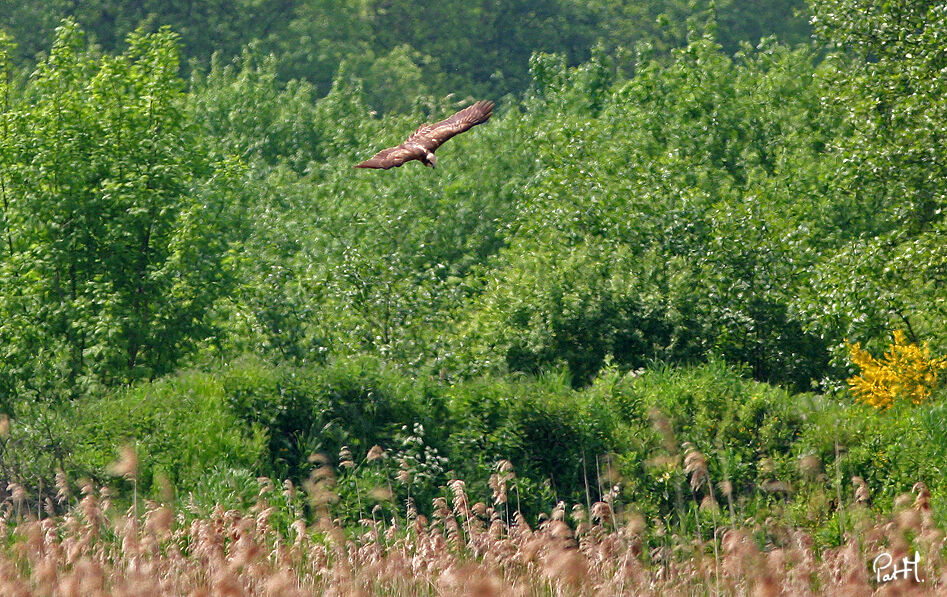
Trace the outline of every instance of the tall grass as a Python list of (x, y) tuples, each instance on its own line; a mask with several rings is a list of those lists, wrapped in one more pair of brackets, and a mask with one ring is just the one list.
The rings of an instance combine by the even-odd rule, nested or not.
[[(147, 501), (140, 510), (117, 511), (109, 491), (84, 484), (75, 498), (60, 478), (60, 498), (72, 505), (62, 514), (21, 509), (26, 496), (13, 490), (0, 509), (0, 594), (8, 596), (203, 595), (698, 595), (937, 594), (947, 588), (947, 571), (943, 559), (945, 533), (931, 517), (929, 491), (922, 483), (898, 499), (893, 513), (883, 517), (865, 506), (870, 499), (863, 481), (855, 480), (855, 500), (843, 505), (851, 524), (839, 546), (821, 549), (811, 534), (775, 519), (718, 527), (715, 516), (713, 532), (687, 535), (606, 501), (586, 505), (560, 503), (532, 526), (507, 498), (516, 477), (508, 462), (499, 462), (492, 496), (470, 496), (463, 480), (451, 480), (444, 496), (434, 499), (431, 517), (420, 514), (410, 503), (399, 515), (386, 518), (370, 512), (354, 526), (343, 527), (333, 515), (336, 470), (320, 459), (306, 486), (306, 508), (291, 507), (303, 495), (290, 484), (276, 485), (267, 478), (259, 478), (255, 505), (244, 512), (217, 507), (209, 513)], [(921, 555), (917, 583), (912, 575), (881, 584), (870, 568), (875, 557), (888, 552), (896, 562), (917, 552)], [(701, 454), (688, 445), (685, 456), (694, 492), (707, 484), (706, 465)], [(715, 508), (712, 492), (704, 507)]]

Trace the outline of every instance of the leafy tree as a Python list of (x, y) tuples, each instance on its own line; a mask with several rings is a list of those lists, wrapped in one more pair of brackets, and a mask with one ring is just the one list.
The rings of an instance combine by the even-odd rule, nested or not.
[(281, 70), (284, 77), (309, 80), (323, 94), (328, 92), (340, 65), (347, 57), (351, 59), (366, 55), (374, 56), (373, 35), (373, 3), (369, 1), (354, 2), (342, 0), (304, 0), (295, 6), (285, 32), (275, 31), (266, 39), (268, 47), (275, 48), (281, 59)]
[(939, 148), (947, 117), (946, 84), (941, 71), (947, 64), (941, 36), (947, 24), (947, 12), (934, 2), (879, 3), (863, 0), (826, 0), (813, 2), (819, 32), (841, 52), (833, 100), (844, 106), (853, 125), (851, 136), (838, 142), (846, 160), (838, 176), (838, 190), (841, 195), (851, 194), (854, 202), (876, 216), (867, 232), (880, 232), (904, 225), (918, 232), (941, 218), (947, 197), (941, 183), (947, 173), (947, 156)]
[(928, 339), (936, 352), (947, 348), (944, 324), (947, 247), (943, 241), (947, 195), (942, 182), (947, 174), (947, 157), (940, 140), (947, 131), (947, 89), (942, 70), (947, 66), (942, 37), (947, 24), (947, 11), (938, 3), (923, 1), (894, 3), (863, 0), (817, 0), (812, 2), (816, 30), (834, 51), (826, 58), (826, 106), (844, 116), (846, 132), (832, 141), (833, 167), (826, 170), (827, 189), (838, 210), (839, 235), (845, 242), (817, 268), (812, 293), (804, 293), (804, 308), (812, 313), (812, 319), (831, 340), (836, 360), (843, 364), (846, 351), (843, 340), (860, 341), (879, 351), (893, 329), (904, 329), (913, 344)]
[(715, 353), (734, 363), (749, 363), (755, 377), (805, 388), (825, 374), (828, 360), (822, 340), (805, 328), (809, 321), (794, 304), (799, 284), (806, 280), (828, 223), (811, 224), (826, 209), (819, 160), (838, 124), (821, 110), (815, 70), (811, 52), (766, 41), (757, 49), (747, 47), (733, 59), (723, 56), (709, 34), (674, 52), (671, 64), (657, 59), (643, 61), (634, 79), (613, 83), (604, 57), (571, 69), (562, 57), (536, 54), (532, 61), (534, 83), (524, 106), (537, 130), (528, 149), (542, 166), (522, 190), (510, 236), (498, 259), (483, 270), (483, 293), (459, 314), (461, 369), (505, 368), (533, 372), (566, 364), (576, 384), (589, 382), (609, 354), (621, 368), (635, 369), (654, 359), (689, 363)]
[(215, 54), (206, 73), (199, 71), (192, 73), (190, 89), (187, 95), (188, 112), (209, 139), (213, 139), (215, 150), (222, 156), (233, 155), (244, 161), (254, 163), (256, 173), (261, 174), (269, 167), (283, 165), (302, 175), (310, 162), (324, 160), (321, 131), (317, 128), (316, 91), (307, 82), (293, 81), (285, 86), (278, 81), (277, 62), (274, 56), (263, 56), (258, 47), (247, 47), (240, 56), (226, 64), (219, 54)]
[(228, 292), (233, 279), (227, 265), (228, 231), (240, 225), (240, 193), (231, 190), (239, 166), (212, 162), (182, 111), (182, 82), (178, 77), (176, 36), (168, 32), (130, 34), (125, 54), (98, 58), (87, 49), (83, 34), (73, 22), (63, 22), (51, 52), (21, 95), (14, 98), (3, 115), (4, 193), (5, 198), (4, 251), (0, 261), (3, 364), (1, 376), (5, 398), (28, 389), (44, 394), (61, 384), (63, 393), (74, 394), (91, 386), (154, 377), (172, 370), (197, 340), (212, 333), (206, 316), (218, 298)]

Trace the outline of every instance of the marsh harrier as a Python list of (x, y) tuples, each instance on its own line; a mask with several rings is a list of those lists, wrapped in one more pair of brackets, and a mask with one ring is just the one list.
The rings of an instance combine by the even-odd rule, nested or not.
[(434, 153), (437, 148), (452, 137), (488, 120), (492, 114), (494, 102), (482, 100), (435, 124), (423, 124), (400, 145), (382, 150), (371, 158), (355, 166), (357, 168), (368, 168), (387, 169), (400, 166), (411, 160), (418, 160), (432, 168), (436, 165), (437, 160)]

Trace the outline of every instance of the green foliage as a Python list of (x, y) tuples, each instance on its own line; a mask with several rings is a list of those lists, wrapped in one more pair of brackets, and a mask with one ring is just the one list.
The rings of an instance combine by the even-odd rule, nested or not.
[(641, 396), (631, 399), (647, 411), (657, 409), (665, 416), (681, 443), (686, 441), (709, 452), (720, 446), (738, 449), (744, 452), (742, 460), (748, 463), (758, 462), (768, 455), (786, 451), (798, 435), (804, 417), (798, 406), (805, 403), (806, 395), (794, 395), (767, 385), (745, 380), (738, 373), (719, 363), (714, 362), (697, 368), (678, 371), (667, 369), (650, 371), (632, 381), (630, 391)]
[(815, 74), (811, 53), (766, 42), (756, 51), (746, 48), (734, 61), (720, 54), (711, 39), (700, 38), (674, 54), (674, 62), (646, 61), (632, 80), (608, 85), (607, 70), (593, 62), (581, 69), (569, 69), (560, 57), (540, 55), (533, 57), (534, 89), (524, 105), (540, 127), (529, 147), (542, 167), (522, 190), (516, 222), (499, 257), (481, 272), (482, 292), (460, 312), (457, 358), (459, 371), (483, 371), (495, 367), (533, 372), (566, 364), (578, 385), (592, 378), (608, 353), (625, 370), (638, 368), (652, 359), (691, 363), (715, 352), (733, 362), (749, 363), (757, 378), (805, 389), (828, 372), (828, 352), (794, 302), (808, 278), (815, 247), (827, 241), (820, 231), (831, 224), (812, 221), (823, 213), (821, 171), (815, 167), (838, 123), (820, 112), (818, 87), (802, 85)]
[(609, 356), (625, 368), (635, 369), (644, 366), (650, 359), (672, 358), (677, 334), (684, 333), (667, 314), (664, 298), (668, 289), (668, 272), (653, 261), (644, 263), (633, 258), (626, 247), (599, 243), (578, 245), (566, 254), (563, 250), (525, 251), (514, 245), (510, 248), (517, 258), (508, 268), (491, 273), (487, 287), (476, 303), (472, 303), (473, 314), (465, 317), (468, 327), (462, 339), (464, 350), (458, 353), (458, 367), (469, 373), (500, 369), (537, 373), (561, 364), (567, 366), (576, 385), (587, 384)]
[(476, 380), (452, 386), (448, 392), (451, 427), (448, 452), (449, 462), (458, 478), (466, 480), (468, 486), (482, 494), (491, 493), (487, 483), (501, 460), (509, 460), (517, 474), (517, 504), (525, 512), (535, 515), (559, 500), (581, 503), (585, 501), (586, 487), (596, 485), (596, 468), (598, 456), (612, 451), (611, 436), (614, 420), (590, 399), (572, 392), (566, 376), (547, 375), (541, 378), (502, 380)]
[(31, 488), (31, 494), (54, 495), (56, 471), (63, 471), (71, 483), (85, 477), (101, 484), (115, 484), (130, 490), (131, 481), (114, 478), (109, 474), (109, 466), (118, 460), (122, 446), (130, 446), (137, 456), (136, 482), (138, 492), (143, 496), (162, 497), (169, 488), (186, 492), (200, 485), (210, 468), (256, 470), (264, 463), (267, 432), (261, 425), (242, 422), (229, 410), (221, 380), (214, 374), (191, 372), (166, 378), (161, 381), (56, 406), (24, 401), (17, 404), (10, 423), (9, 435), (0, 441), (0, 464), (6, 478)]
[[(894, 328), (939, 354), (947, 352), (947, 255), (944, 242), (944, 10), (930, 2), (874, 3), (857, 0), (814, 0), (815, 28), (824, 45), (779, 43), (808, 35), (790, 0), (765, 5), (718, 1), (435, 3), (308, 1), (235, 4), (227, 26), (211, 27), (222, 7), (52, 4), (49, 11), (79, 11), (99, 49), (69, 20), (30, 77), (16, 65), (37, 50), (32, 31), (0, 42), (0, 410), (14, 417), (9, 435), (0, 434), (0, 472), (37, 496), (50, 495), (56, 468), (100, 480), (127, 441), (138, 448), (137, 490), (157, 496), (164, 476), (205, 510), (218, 503), (239, 508), (280, 489), (254, 480), (259, 474), (303, 484), (317, 464), (340, 497), (332, 515), (350, 523), (373, 516), (399, 517), (409, 501), (424, 513), (455, 476), (483, 496), (511, 466), (507, 498), (534, 514), (561, 500), (578, 503), (612, 499), (688, 533), (725, 519), (775, 515), (821, 529), (826, 542), (845, 536), (847, 513), (832, 505), (858, 474), (884, 504), (919, 479), (937, 489), (945, 439), (939, 431), (943, 391), (918, 408), (896, 408), (873, 419), (847, 396), (791, 394), (836, 386), (849, 376), (845, 340), (876, 351)], [(352, 170), (356, 162), (468, 104), (467, 94), (500, 100), (492, 121), (446, 143), (434, 171), (412, 164), (388, 172)], [(49, 24), (33, 2), (0, 3), (0, 22)], [(142, 20), (177, 23), (181, 34), (133, 32), (118, 54), (116, 37)], [(189, 88), (179, 76), (178, 45), (195, 60)], [(302, 512), (302, 499), (287, 488), (284, 527)], [(702, 458), (713, 486), (694, 478)]]
[(259, 166), (281, 164), (303, 174), (310, 161), (323, 161), (320, 131), (318, 126), (313, 87), (295, 80), (283, 88), (278, 82), (275, 57), (262, 56), (256, 47), (245, 49), (242, 55), (229, 64), (223, 64), (219, 54), (215, 54), (207, 73), (194, 72), (187, 98), (189, 115), (198, 122), (204, 134), (213, 139), (215, 148), (224, 154), (235, 155), (247, 162), (259, 162)]
[(131, 3), (114, 0), (78, 3), (67, 0), (3, 0), (0, 4), (0, 26), (15, 34), (21, 41), (19, 51), (23, 58), (31, 59), (45, 50), (50, 36), (64, 17), (78, 23), (93, 37), (95, 42), (107, 51), (114, 52), (122, 46), (127, 35), (140, 27), (150, 30), (169, 27), (180, 34), (184, 57), (206, 64), (214, 51), (221, 51), (230, 56), (238, 55), (241, 47), (283, 23), (287, 13), (295, 3), (284, 0), (262, 3), (252, 0), (195, 3), (161, 0), (146, 0)]
[(86, 49), (83, 34), (68, 21), (60, 29), (54, 47), (22, 94), (12, 97), (3, 116), (5, 167), (3, 185), (5, 245), (0, 263), (0, 320), (4, 362), (0, 376), (4, 402), (15, 392), (74, 395), (89, 387), (158, 376), (170, 371), (198, 340), (212, 332), (205, 316), (218, 297), (228, 292), (232, 278), (225, 260), (229, 246), (225, 231), (240, 225), (241, 197), (227, 184), (235, 179), (236, 164), (211, 162), (182, 112), (175, 36), (169, 33), (130, 35), (128, 50), (122, 56), (97, 58)]
[(325, 366), (301, 368), (282, 367), (276, 371), (261, 365), (243, 364), (229, 370), (223, 381), (232, 413), (249, 424), (259, 424), (268, 430), (269, 445), (265, 472), (272, 477), (304, 480), (311, 466), (309, 455), (322, 453), (334, 462), (342, 446), (348, 446), (357, 459), (363, 459), (373, 445), (379, 444), (389, 449), (397, 443), (406, 421), (415, 421), (432, 429), (437, 429), (436, 421), (443, 416), (444, 406), (435, 396), (433, 389), (400, 375), (376, 359), (364, 357), (332, 361)]
[(743, 43), (757, 44), (762, 38), (775, 35), (784, 43), (794, 45), (806, 42), (811, 32), (807, 19), (806, 2), (799, 0), (779, 0), (764, 2), (742, 2), (734, 0), (644, 0), (633, 2), (600, 0), (595, 3), (599, 10), (601, 26), (608, 32), (600, 37), (609, 47), (610, 53), (616, 53), (623, 45), (627, 50), (644, 43), (662, 56), (686, 44), (697, 35), (701, 25), (710, 21), (725, 53), (731, 55), (739, 50)]
[(597, 44), (618, 59), (616, 67), (629, 74), (637, 67), (627, 51), (644, 41), (666, 56), (672, 49), (686, 44), (695, 24), (716, 16), (720, 39), (727, 54), (735, 52), (745, 40), (755, 45), (763, 36), (778, 34), (781, 40), (793, 43), (806, 41), (809, 31), (802, 0), (781, 0), (762, 4), (731, 1), (651, 0), (640, 2), (553, 0), (492, 2), (361, 0), (357, 2), (333, 0), (284, 0), (262, 3), (254, 1), (188, 3), (147, 0), (132, 3), (103, 0), (92, 3), (28, 0), (0, 0), (0, 25), (20, 40), (17, 63), (30, 61), (46, 47), (47, 40), (62, 17), (68, 17), (81, 24), (108, 53), (119, 49), (126, 35), (140, 26), (152, 31), (166, 25), (179, 33), (185, 62), (200, 69), (210, 64), (215, 53), (225, 62), (239, 55), (244, 47), (256, 41), (275, 55), (282, 81), (306, 80), (324, 95), (342, 65), (365, 81), (370, 106), (381, 111), (410, 111), (415, 98), (422, 95), (496, 97), (521, 93), (531, 84), (528, 60), (533, 52), (559, 52), (573, 65), (586, 61)]
[[(612, 437), (620, 438), (617, 465), (626, 499), (647, 514), (684, 516), (684, 503), (708, 496), (706, 487), (698, 496), (690, 496), (682, 460), (687, 443), (706, 457), (711, 482), (717, 485), (716, 499), (723, 505), (736, 503), (741, 509), (760, 492), (760, 487), (775, 480), (788, 481), (786, 468), (804, 425), (804, 412), (809, 406), (809, 398), (745, 379), (736, 372), (717, 361), (699, 367), (687, 369), (651, 369), (640, 375), (604, 376), (587, 391), (600, 395), (596, 404), (604, 404), (621, 414), (619, 427)], [(730, 498), (720, 491), (725, 483), (732, 488)]]
[(138, 457), (138, 480), (141, 492), (158, 494), (164, 481), (171, 487), (194, 488), (212, 466), (252, 470), (261, 466), (265, 453), (266, 429), (259, 425), (244, 423), (227, 407), (225, 388), (221, 380), (213, 375), (195, 372), (186, 373), (98, 399), (87, 400), (76, 410), (75, 433), (78, 439), (71, 455), (78, 473), (99, 476), (117, 457), (116, 447), (127, 443), (133, 446)]
[(947, 196), (941, 183), (947, 173), (947, 162), (940, 143), (947, 118), (943, 71), (945, 64), (942, 39), (947, 20), (943, 6), (928, 2), (878, 3), (850, 0), (813, 1), (817, 32), (838, 52), (827, 57), (827, 105), (844, 115), (849, 130), (835, 141), (835, 168), (827, 171), (828, 191), (847, 216), (840, 223), (847, 242), (819, 264), (814, 292), (805, 296), (806, 307), (833, 338), (834, 357), (844, 359), (843, 339), (873, 341), (877, 349), (892, 329), (907, 329), (910, 341), (929, 340), (936, 352), (947, 348), (943, 323), (945, 304), (944, 281), (945, 248), (942, 240)]
[(821, 401), (811, 413), (796, 449), (802, 454), (815, 454), (825, 465), (825, 473), (832, 477), (839, 475), (845, 491), (850, 491), (849, 479), (854, 475), (862, 477), (867, 483), (873, 494), (873, 500), (879, 505), (889, 507), (895, 497), (910, 490), (918, 482), (924, 482), (936, 496), (944, 491), (943, 466), (947, 444), (942, 422), (945, 409), (945, 393), (942, 388), (936, 397), (921, 406), (897, 405), (880, 414), (871, 405), (844, 405), (832, 400)]

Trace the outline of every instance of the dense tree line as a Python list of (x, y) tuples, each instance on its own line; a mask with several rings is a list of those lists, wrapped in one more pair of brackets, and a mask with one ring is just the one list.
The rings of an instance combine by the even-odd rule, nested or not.
[[(51, 459), (33, 462), (34, 474), (51, 476), (77, 445), (87, 449), (83, 467), (100, 461), (109, 406), (149, 396), (149, 382), (183, 369), (229, 367), (223, 381), (198, 382), (199, 407), (245, 426), (218, 438), (220, 458), (242, 443), (249, 447), (231, 464), (303, 477), (308, 454), (387, 441), (435, 480), (457, 466), (483, 482), (495, 457), (513, 454), (539, 499), (582, 493), (581, 457), (606, 452), (625, 454), (624, 470), (647, 476), (641, 464), (648, 401), (670, 405), (677, 394), (633, 380), (646, 371), (669, 385), (679, 382), (664, 366), (710, 371), (708, 384), (754, 407), (738, 413), (706, 392), (682, 407), (740, 419), (727, 443), (771, 417), (792, 423), (784, 435), (774, 421), (763, 444), (787, 457), (802, 429), (784, 391), (750, 383), (744, 376), (796, 393), (833, 391), (850, 373), (845, 340), (878, 350), (896, 328), (940, 354), (947, 352), (947, 247), (944, 236), (947, 107), (942, 42), (947, 15), (935, 2), (910, 2), (864, 10), (865, 0), (812, 0), (817, 43), (785, 43), (773, 37), (738, 43), (749, 30), (727, 25), (742, 3), (692, 6), (687, 20), (679, 3), (447, 3), (429, 14), (394, 2), (311, 2), (237, 6), (234, 19), (189, 3), (160, 12), (148, 3), (85, 5), (88, 32), (71, 20), (60, 22), (48, 52), (29, 36), (50, 25), (29, 2), (3, 13), (21, 45), (4, 35), (0, 51), (0, 409), (38, 434), (15, 445), (0, 437), (0, 465), (8, 476), (22, 471), (14, 446), (44, 445)], [(505, 96), (491, 121), (443, 147), (436, 170), (408, 166), (387, 172), (354, 171), (351, 165), (465, 104), (466, 94)], [(153, 13), (178, 30), (137, 28), (121, 41), (104, 35), (135, 27)], [(668, 16), (656, 30), (628, 29), (641, 9)], [(708, 444), (721, 445), (722, 434), (680, 420), (674, 424)], [(199, 483), (200, 476), (168, 457), (165, 467), (184, 483)], [(118, 435), (168, 433), (159, 421), (148, 419)], [(763, 475), (748, 463), (764, 452), (740, 453), (749, 485)], [(574, 458), (564, 463), (543, 456), (566, 446)], [(59, 408), (73, 409), (81, 425), (58, 418)], [(594, 418), (596, 399), (609, 404), (601, 420)], [(802, 29), (785, 28), (789, 41), (803, 39)], [(209, 458), (196, 441), (191, 462)], [(567, 407), (584, 395), (581, 417)], [(184, 76), (181, 53), (195, 61)], [(817, 433), (809, 447), (832, 443)], [(276, 4), (295, 16), (279, 20)]]
[(79, 3), (63, 1), (7, 0), (0, 2), (0, 28), (16, 34), (19, 46), (14, 55), (27, 62), (44, 53), (58, 20), (67, 16), (77, 22), (105, 52), (121, 51), (126, 35), (141, 25), (152, 31), (166, 25), (179, 34), (184, 66), (206, 67), (215, 53), (226, 63), (251, 42), (277, 57), (279, 78), (307, 80), (322, 94), (326, 93), (343, 62), (368, 83), (366, 99), (375, 110), (406, 110), (418, 96), (447, 94), (500, 97), (508, 93), (521, 93), (529, 84), (528, 58), (533, 51), (561, 52), (572, 65), (587, 59), (597, 45), (619, 58), (617, 66), (628, 73), (634, 68), (631, 52), (638, 42), (649, 42), (663, 53), (686, 42), (688, 16), (717, 14), (721, 41), (729, 54), (737, 50), (742, 41), (758, 42), (761, 37), (777, 34), (787, 42), (803, 42), (810, 34), (802, 0), (756, 3), (721, 1), (651, 0), (647, 2), (552, 0), (491, 2), (371, 0), (352, 2), (333, 0), (302, 0), (215, 2), (100, 1)]

